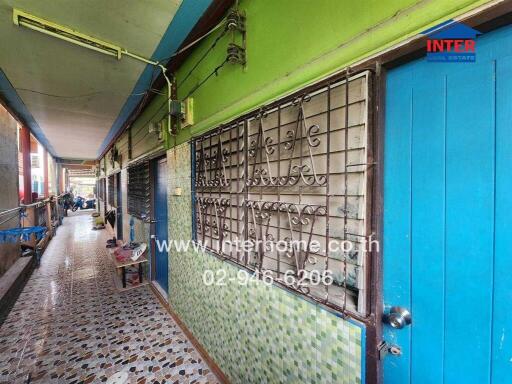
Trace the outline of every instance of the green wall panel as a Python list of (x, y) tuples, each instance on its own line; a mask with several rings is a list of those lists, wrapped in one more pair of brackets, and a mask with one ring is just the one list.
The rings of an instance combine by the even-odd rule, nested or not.
[[(194, 93), (194, 125), (183, 129), (177, 136), (167, 140), (167, 148), (188, 141), (191, 136), (202, 133), (253, 109), (343, 69), (347, 66), (386, 49), (416, 35), (427, 28), (466, 12), (490, 0), (368, 0), (364, 1), (344, 0), (240, 0), (240, 9), (247, 14), (247, 67), (227, 65)], [(178, 96), (182, 98), (224, 60), (230, 36), (226, 35), (201, 63), (186, 82), (182, 83), (183, 78), (196, 63), (220, 32), (216, 31), (196, 47), (176, 74), (178, 85)], [(146, 130), (149, 122), (161, 120), (166, 115), (165, 96), (158, 95), (133, 124), (133, 131)], [(147, 146), (139, 143), (133, 147), (137, 155), (147, 150)]]
[[(223, 68), (194, 94), (195, 124), (191, 129), (186, 129), (178, 138), (177, 142), (183, 142), (192, 134), (200, 133), (283, 95), (335, 72), (353, 63), (417, 34), (428, 27), (455, 16), (486, 2), (485, 0), (369, 0), (365, 1), (343, 0), (240, 0), (240, 8), (247, 14), (247, 65), (244, 70), (239, 66), (228, 65)], [(231, 37), (224, 37), (184, 84), (180, 81), (210, 45), (217, 35), (213, 34), (196, 49), (177, 73), (179, 97), (183, 97), (194, 86), (224, 60), (226, 47)]]

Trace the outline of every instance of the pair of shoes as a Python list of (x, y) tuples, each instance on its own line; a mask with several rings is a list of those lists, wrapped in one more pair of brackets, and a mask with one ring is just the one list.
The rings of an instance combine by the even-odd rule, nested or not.
[(111, 239), (106, 240), (108, 241), (107, 242), (106, 248), (113, 248), (117, 247), (117, 241), (115, 237)]

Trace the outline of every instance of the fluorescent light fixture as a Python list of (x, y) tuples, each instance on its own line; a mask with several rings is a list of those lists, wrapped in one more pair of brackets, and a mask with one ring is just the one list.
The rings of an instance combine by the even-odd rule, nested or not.
[[(112, 56), (120, 60), (122, 53), (132, 58), (154, 66), (158, 66), (161, 70), (167, 84), (168, 92), (168, 98), (167, 100), (169, 116), (171, 112), (171, 89), (172, 85), (167, 73), (167, 68), (162, 64), (158, 62), (130, 52), (120, 47), (84, 34), (67, 27), (48, 21), (17, 9), (13, 7), (13, 21), (15, 25), (22, 26), (48, 35), (107, 55)], [(167, 125), (168, 132), (171, 132), (171, 119), (167, 118)]]
[(121, 59), (122, 48), (118, 46), (109, 43), (84, 34), (71, 29), (43, 19), (29, 14), (20, 10), (13, 8), (13, 21), (15, 25), (22, 26), (60, 39), (83, 47)]

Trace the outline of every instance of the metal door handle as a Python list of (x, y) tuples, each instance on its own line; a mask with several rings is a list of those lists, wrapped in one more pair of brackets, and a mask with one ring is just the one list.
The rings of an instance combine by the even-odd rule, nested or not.
[(146, 223), (153, 224), (157, 222), (157, 220), (153, 219), (150, 217), (146, 215), (142, 215), (141, 218), (144, 223)]
[(412, 317), (410, 312), (406, 308), (395, 306), (390, 308), (389, 312), (384, 315), (384, 322), (388, 324), (392, 327), (396, 329), (401, 329), (411, 324), (412, 322)]

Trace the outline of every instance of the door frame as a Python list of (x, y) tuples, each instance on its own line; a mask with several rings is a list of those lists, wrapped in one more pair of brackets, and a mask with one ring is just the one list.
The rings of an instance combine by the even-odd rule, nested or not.
[[(366, 346), (365, 354), (362, 358), (365, 364), (366, 382), (371, 384), (383, 382), (383, 370), (379, 353), (379, 347), (382, 341), (383, 293), (383, 236), (384, 168), (383, 157), (385, 149), (384, 143), (385, 127), (386, 77), (389, 70), (414, 60), (425, 56), (426, 36), (418, 36), (401, 45), (393, 47), (372, 58), (354, 64), (350, 69), (352, 73), (368, 70), (373, 71), (373, 90), (369, 91), (369, 102), (372, 119), (369, 123), (369, 147), (373, 154), (374, 171), (372, 176), (371, 205), (370, 231), (379, 242), (379, 249), (372, 252), (370, 260), (371, 279), (368, 286), (370, 296), (368, 301), (370, 314), (368, 318), (362, 321), (366, 328)], [(492, 3), (480, 7), (457, 18), (457, 20), (486, 33), (512, 23), (512, 10), (509, 4), (500, 3), (496, 4)], [(346, 69), (340, 69), (337, 75), (342, 72)]]
[(156, 247), (154, 236), (156, 235), (156, 227), (154, 218), (155, 212), (155, 200), (154, 196), (155, 188), (155, 181), (153, 163), (153, 159), (149, 159), (149, 177), (150, 199), (150, 217), (148, 218), (148, 222), (150, 226), (150, 238), (148, 239), (149, 243), (148, 243), (150, 250), (150, 264), (148, 280), (152, 286), (156, 275), (156, 267), (155, 263), (156, 257), (155, 255)]
[(116, 221), (116, 240), (123, 240), (123, 209), (122, 188), (122, 184), (121, 171), (119, 171), (114, 174), (114, 180), (115, 184), (114, 188), (115, 194), (114, 199), (115, 197)]
[[(156, 201), (155, 194), (156, 190), (155, 186), (156, 180), (156, 166), (159, 161), (167, 157), (165, 153), (149, 158), (149, 164), (150, 170), (149, 174), (150, 194), (150, 221), (149, 219), (150, 227), (150, 235), (149, 244), (151, 253), (150, 268), (150, 275), (148, 279), (151, 285), (161, 293), (159, 287), (155, 284), (156, 278), (156, 244), (154, 236), (156, 236), (156, 221), (155, 217), (156, 205)], [(167, 301), (168, 292), (163, 298)]]
[[(372, 328), (367, 327), (366, 354), (366, 383), (384, 383), (383, 370), (379, 353), (379, 347), (383, 339), (382, 335), (384, 306), (383, 295), (383, 256), (383, 250), (384, 240), (383, 236), (384, 178), (385, 124), (386, 80), (388, 71), (425, 56), (426, 37), (419, 37), (403, 46), (396, 48), (368, 61), (364, 62), (361, 66), (375, 66), (374, 82), (375, 86), (372, 96), (374, 96), (373, 149), (375, 168), (373, 184), (371, 218), (374, 237), (379, 241), (379, 250), (372, 253), (371, 267), (372, 271), (372, 278), (369, 288), (373, 294), (370, 302), (372, 306), (371, 312), (375, 320)], [(479, 30), (484, 34), (507, 25), (512, 25), (512, 8), (503, 4), (497, 4), (483, 9), (478, 13), (471, 14), (466, 17), (458, 17), (458, 21), (463, 22)]]

